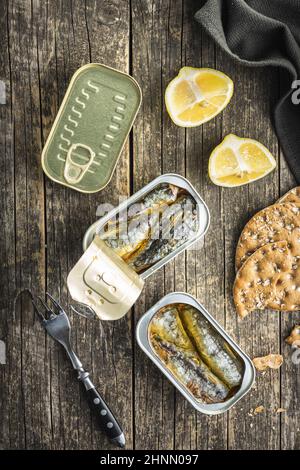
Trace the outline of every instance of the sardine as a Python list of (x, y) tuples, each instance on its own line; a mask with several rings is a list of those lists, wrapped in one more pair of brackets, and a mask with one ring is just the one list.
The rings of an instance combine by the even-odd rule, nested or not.
[(156, 205), (165, 204), (170, 204), (176, 201), (179, 194), (182, 190), (178, 187), (174, 185), (167, 183), (162, 183), (156, 187), (151, 191), (147, 194), (145, 196), (140, 203), (142, 210), (146, 208), (152, 208)]
[(184, 190), (174, 185), (167, 183), (160, 184), (151, 191), (144, 196), (144, 198), (128, 207), (122, 214), (118, 214), (118, 220), (108, 221), (101, 231), (105, 234), (108, 229), (109, 231), (110, 226), (116, 227), (124, 222), (125, 219), (130, 220), (133, 218), (145, 216), (155, 209), (159, 209), (159, 207), (164, 205), (167, 206), (175, 202), (178, 197)]
[(190, 355), (197, 359), (198, 355), (193, 345), (184, 328), (178, 311), (175, 305), (170, 305), (160, 309), (153, 317), (150, 324), (149, 329), (149, 334), (151, 335), (155, 334), (161, 337), (165, 340), (174, 344), (176, 347), (184, 350)]
[(229, 393), (229, 388), (213, 373), (199, 356), (183, 327), (178, 311), (175, 307), (171, 306), (157, 312), (151, 321), (149, 328), (149, 339), (155, 353), (172, 373), (192, 394), (196, 399), (204, 403), (216, 403), (224, 401)]
[(127, 260), (128, 264), (137, 272), (141, 272), (154, 264), (182, 245), (187, 240), (195, 236), (198, 228), (198, 224), (195, 200), (190, 196), (186, 194), (180, 196), (177, 201), (168, 207), (162, 215), (161, 226), (159, 237), (149, 239), (136, 250)]
[(164, 206), (167, 206), (175, 201), (180, 191), (175, 185), (163, 183), (147, 194), (142, 201), (133, 205), (128, 208), (128, 221), (122, 217), (116, 221), (109, 221), (103, 228), (99, 234), (109, 247), (110, 247), (120, 256), (125, 260), (140, 247), (145, 240), (152, 239), (153, 233), (157, 228), (159, 223), (160, 213)]
[(105, 233), (101, 234), (101, 237), (110, 248), (111, 248), (120, 256), (125, 260), (141, 246), (145, 240), (151, 239), (152, 233), (155, 229), (155, 226), (159, 226), (159, 211), (155, 210), (147, 209), (147, 212), (132, 218), (127, 222), (129, 223), (124, 222), (116, 224), (108, 229)]
[(243, 365), (241, 361), (229, 345), (200, 312), (190, 305), (184, 304), (177, 305), (184, 329), (195, 346), (198, 353), (202, 359), (216, 376), (220, 379), (231, 389), (238, 387), (241, 383), (243, 375)]

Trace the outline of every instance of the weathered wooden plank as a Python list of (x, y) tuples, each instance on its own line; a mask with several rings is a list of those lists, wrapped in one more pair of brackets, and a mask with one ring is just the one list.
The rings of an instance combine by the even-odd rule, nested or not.
[[(36, 15), (41, 19), (37, 34), (41, 93), (42, 125), (42, 138), (44, 144), (63, 96), (69, 77), (73, 70), (69, 70), (70, 51), (75, 51), (72, 23), (72, 12), (70, 3), (64, 2), (37, 2), (36, 7)], [(79, 389), (64, 353), (56, 343), (47, 338), (47, 347), (50, 352), (50, 401), (51, 426), (53, 438), (52, 448), (76, 448), (78, 444), (80, 425), (86, 426), (87, 419), (81, 419), (79, 400)], [(66, 216), (70, 210), (70, 191), (51, 182), (45, 176), (46, 194), (47, 267), (46, 288), (65, 305), (67, 297), (66, 290), (66, 280), (68, 269), (68, 253), (76, 243), (69, 232), (76, 233), (76, 241), (80, 243), (80, 234), (72, 228), (70, 221)], [(91, 436), (87, 431), (86, 440)], [(76, 329), (75, 331), (75, 343), (76, 347)], [(64, 52), (61, 57), (62, 48)]]
[[(187, 291), (194, 295), (223, 326), (225, 321), (224, 302), (224, 263), (223, 259), (224, 253), (222, 221), (222, 211), (220, 189), (211, 183), (207, 174), (208, 160), (213, 144), (220, 139), (222, 120), (222, 116), (216, 118), (200, 127), (192, 129), (187, 129), (186, 138), (186, 159), (187, 177), (195, 186), (209, 207), (211, 218), (211, 225), (203, 243), (196, 246), (196, 250), (187, 253)], [(202, 32), (198, 24), (193, 19), (195, 13), (199, 7), (199, 2), (184, 2), (185, 15), (184, 20), (185, 29), (184, 40), (184, 64), (190, 66), (215, 68), (215, 50), (213, 41)], [(196, 422), (196, 447), (203, 449), (223, 449), (227, 447), (227, 424), (226, 415), (208, 417), (199, 413)]]
[[(222, 190), (224, 246), (226, 317), (225, 325), (227, 330), (251, 357), (267, 354), (271, 352), (279, 353), (279, 317), (277, 313), (265, 311), (260, 313), (255, 312), (242, 321), (238, 320), (233, 303), (232, 294), (232, 289), (234, 278), (234, 259), (235, 249), (239, 234), (249, 217), (263, 207), (273, 203), (278, 195), (278, 169), (265, 178), (252, 184), (239, 188)], [(235, 133), (240, 136), (251, 137), (261, 141), (276, 156), (278, 152), (277, 140), (270, 122), (271, 109), (276, 99), (276, 92), (278, 84), (276, 72), (268, 70), (256, 70), (240, 67), (218, 51), (216, 66), (230, 76), (235, 84), (235, 94), (229, 106), (223, 115), (222, 130), (223, 136), (231, 132)], [(256, 389), (229, 412), (228, 443), (229, 448), (256, 449), (278, 449), (280, 445), (280, 425), (278, 416), (272, 411), (280, 402), (280, 375), (278, 371), (273, 371), (257, 377)], [(264, 413), (253, 416), (251, 410), (262, 404), (266, 408)]]
[[(133, 444), (133, 393), (132, 389), (133, 377), (132, 320), (130, 313), (118, 322), (108, 322), (98, 323), (93, 332), (92, 343), (96, 348), (92, 349), (93, 359), (93, 368), (95, 376), (100, 378), (105, 396), (122, 424), (125, 433), (128, 448), (132, 448)], [(128, 0), (120, 2), (110, 1), (100, 3), (95, 0), (87, 3), (87, 28), (88, 26), (92, 62), (100, 62), (128, 73), (130, 65), (129, 60), (130, 4)], [(111, 182), (96, 201), (110, 203), (116, 205), (120, 202), (119, 197), (128, 197), (130, 189), (130, 174), (129, 141), (128, 141)], [(101, 448), (102, 442), (98, 433), (93, 442), (94, 448)]]
[[(43, 141), (47, 136), (71, 76), (79, 66), (91, 61), (104, 63), (128, 72), (129, 30), (129, 2), (118, 5), (111, 1), (101, 5), (95, 1), (87, 1), (85, 7), (80, 1), (57, 2), (54, 6), (52, 1), (47, 4), (39, 4), (41, 17), (45, 19), (39, 35), (43, 122)], [(129, 159), (127, 146), (123, 154), (109, 189), (95, 195), (87, 196), (62, 187), (46, 179), (47, 197), (46, 207), (47, 215), (47, 285), (49, 290), (59, 297), (63, 303), (67, 304), (66, 280), (68, 272), (82, 254), (82, 236), (90, 224), (96, 220), (96, 208), (102, 202), (118, 203), (118, 194), (127, 195), (129, 186)], [(72, 314), (74, 346), (86, 368), (91, 371), (95, 383), (103, 393), (123, 424), (129, 446), (132, 445), (131, 416), (131, 376), (127, 373), (132, 369), (131, 348), (131, 323), (127, 318), (115, 324), (88, 321)], [(57, 345), (51, 344), (51, 404), (53, 435), (53, 448), (111, 448), (105, 437), (96, 429), (86, 403), (63, 352), (59, 350)]]
[[(4, 213), (6, 217), (10, 214), (10, 219), (6, 218), (5, 248), (7, 258), (8, 280), (10, 285), (13, 271), (15, 287), (8, 292), (8, 301), (15, 300), (15, 313), (11, 303), (7, 316), (7, 392), (4, 398), (4, 408), (8, 410), (9, 428), (8, 436), (10, 448), (36, 447), (43, 448), (48, 439), (48, 434), (42, 435), (41, 431), (47, 424), (49, 416), (45, 413), (41, 413), (43, 398), (47, 393), (48, 388), (47, 375), (39, 375), (39, 369), (45, 370), (45, 359), (44, 334), (34, 321), (32, 309), (28, 297), (19, 294), (26, 288), (43, 289), (45, 273), (44, 226), (44, 193), (42, 173), (38, 160), (41, 148), (40, 139), (40, 102), (36, 55), (36, 44), (30, 2), (8, 2), (8, 11), (3, 13), (7, 25), (0, 29), (8, 37), (4, 41), (9, 49), (6, 59), (8, 94), (7, 110), (12, 109), (13, 123), (8, 110), (6, 118), (6, 138), (7, 146), (5, 160), (5, 173), (0, 175), (8, 179), (4, 186), (8, 204)], [(13, 243), (10, 248), (8, 242)]]
[[(6, 94), (1, 96), (0, 113), (0, 150), (1, 206), (0, 210), (1, 216), (1, 222), (0, 226), (1, 254), (2, 262), (0, 268), (0, 272), (2, 288), (0, 320), (0, 338), (6, 345), (6, 364), (0, 364), (0, 448), (9, 448), (11, 444), (11, 437), (14, 431), (17, 445), (23, 441), (22, 434), (24, 423), (20, 423), (18, 428), (13, 431), (10, 427), (16, 425), (15, 415), (23, 415), (21, 399), (21, 392), (18, 388), (9, 409), (7, 399), (10, 389), (9, 379), (11, 375), (11, 369), (15, 368), (15, 381), (20, 375), (20, 363), (13, 365), (13, 360), (16, 360), (16, 355), (13, 351), (12, 303), (11, 296), (15, 291), (16, 284), (15, 275), (15, 238), (14, 179), (13, 136), (13, 126), (11, 108), (12, 101), (11, 90), (11, 75), (9, 55), (9, 33), (7, 29), (7, 4), (2, 2), (0, 6), (0, 34), (2, 47), (0, 53), (0, 76), (2, 91)], [(19, 341), (15, 340), (16, 349), (19, 345)]]
[[(185, 130), (175, 125), (170, 118), (166, 110), (164, 99), (165, 90), (168, 84), (177, 74), (182, 65), (183, 58), (182, 53), (184, 45), (183, 30), (183, 1), (173, 1), (166, 5), (167, 9), (163, 15), (167, 17), (168, 21), (161, 33), (162, 69), (162, 126), (163, 130), (162, 137), (162, 171), (165, 173), (176, 173), (185, 176), (186, 161), (185, 160)], [(195, 438), (196, 434), (195, 425), (195, 413), (180, 393), (174, 390), (175, 394), (174, 409), (174, 449), (184, 448), (186, 449), (195, 447)], [(165, 267), (165, 278), (164, 285), (165, 293), (177, 291), (186, 291), (186, 253), (182, 253)]]
[[(168, 21), (171, 2), (145, 0), (141, 1), (133, 0), (132, 5), (132, 73), (141, 85), (143, 96), (142, 108), (136, 123), (133, 141), (133, 191), (138, 190), (162, 172), (163, 150), (162, 110), (164, 90), (162, 80), (163, 66), (165, 59), (162, 49), (162, 42), (168, 33)], [(135, 353), (135, 448), (140, 449), (172, 449), (174, 444), (174, 389), (162, 376), (138, 348)], [(162, 269), (147, 279), (145, 288), (134, 310), (136, 321), (149, 308), (164, 295), (164, 273)]]
[[(287, 313), (283, 312), (281, 315), (281, 328), (280, 332), (281, 346), (281, 350), (284, 357), (284, 362), (281, 368), (281, 408), (287, 410), (280, 415), (281, 427), (281, 449), (300, 449), (300, 378), (299, 374), (300, 360), (299, 355), (290, 345), (286, 344), (285, 339), (289, 334), (295, 324), (300, 324), (300, 312)], [(279, 161), (280, 167), (279, 171), (280, 179), (280, 195), (297, 185), (289, 169), (282, 153), (281, 152)]]

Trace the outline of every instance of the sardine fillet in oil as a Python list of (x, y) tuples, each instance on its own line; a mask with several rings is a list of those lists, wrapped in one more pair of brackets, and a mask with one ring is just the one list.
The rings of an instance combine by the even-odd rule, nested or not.
[(128, 223), (124, 222), (118, 223), (108, 229), (101, 237), (109, 247), (113, 249), (116, 253), (126, 261), (128, 257), (142, 246), (145, 241), (151, 237), (151, 233), (155, 231), (159, 223), (159, 211), (155, 210), (147, 209), (142, 215), (140, 214), (128, 220)]
[(198, 227), (196, 208), (196, 204), (193, 198), (188, 195), (181, 195), (176, 202), (169, 206), (165, 212), (165, 218), (160, 221), (160, 233), (158, 238), (148, 240), (135, 252), (127, 259), (128, 264), (137, 272), (141, 272), (165, 257), (179, 247), (186, 241), (196, 235)]
[(173, 185), (167, 184), (162, 184), (146, 195), (143, 200), (128, 209), (128, 220), (117, 220), (108, 222), (99, 234), (109, 247), (111, 248), (126, 261), (129, 256), (141, 247), (144, 241), (150, 239), (156, 230), (159, 222), (160, 212), (164, 206), (168, 206), (174, 202), (178, 196), (179, 188)]
[(149, 327), (149, 340), (155, 352), (160, 359), (172, 373), (192, 394), (199, 401), (205, 403), (216, 403), (224, 401), (228, 395), (230, 391), (226, 384), (221, 381), (209, 368), (199, 356), (192, 343), (185, 331), (178, 312), (176, 308), (171, 306), (161, 310), (153, 318)]
[(207, 320), (196, 309), (189, 305), (185, 304), (179, 304), (178, 308), (184, 328), (194, 345), (201, 358), (218, 377), (231, 388), (239, 386), (241, 382), (243, 374), (243, 365), (241, 361), (229, 345)]

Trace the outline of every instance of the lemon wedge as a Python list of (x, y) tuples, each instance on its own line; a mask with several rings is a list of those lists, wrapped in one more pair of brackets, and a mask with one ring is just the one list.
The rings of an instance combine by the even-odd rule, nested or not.
[(210, 120), (222, 111), (228, 104), (233, 94), (233, 83), (231, 79), (223, 73), (214, 69), (204, 68), (184, 67), (180, 69), (178, 76), (173, 79), (167, 86), (165, 94), (165, 102), (168, 113), (176, 125), (183, 127), (191, 127), (198, 126)]
[(234, 187), (243, 185), (259, 179), (271, 172), (276, 166), (276, 161), (268, 149), (258, 141), (247, 138), (241, 138), (233, 134), (229, 134), (224, 139), (213, 151), (210, 156), (208, 170), (209, 176), (213, 183), (220, 186), (230, 187)]

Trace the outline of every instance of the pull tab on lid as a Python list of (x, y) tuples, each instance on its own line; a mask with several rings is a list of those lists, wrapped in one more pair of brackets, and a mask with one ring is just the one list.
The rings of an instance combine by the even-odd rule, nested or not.
[(125, 315), (132, 306), (139, 296), (143, 288), (144, 282), (133, 269), (128, 266), (125, 262), (96, 235), (92, 243), (69, 273), (67, 283), (70, 294), (73, 300), (92, 308), (98, 317), (103, 320), (116, 320)]
[(64, 172), (64, 177), (67, 182), (71, 184), (75, 184), (80, 182), (87, 171), (92, 164), (94, 160), (95, 156), (95, 152), (88, 146), (80, 143), (72, 144), (68, 151), (65, 163)]

